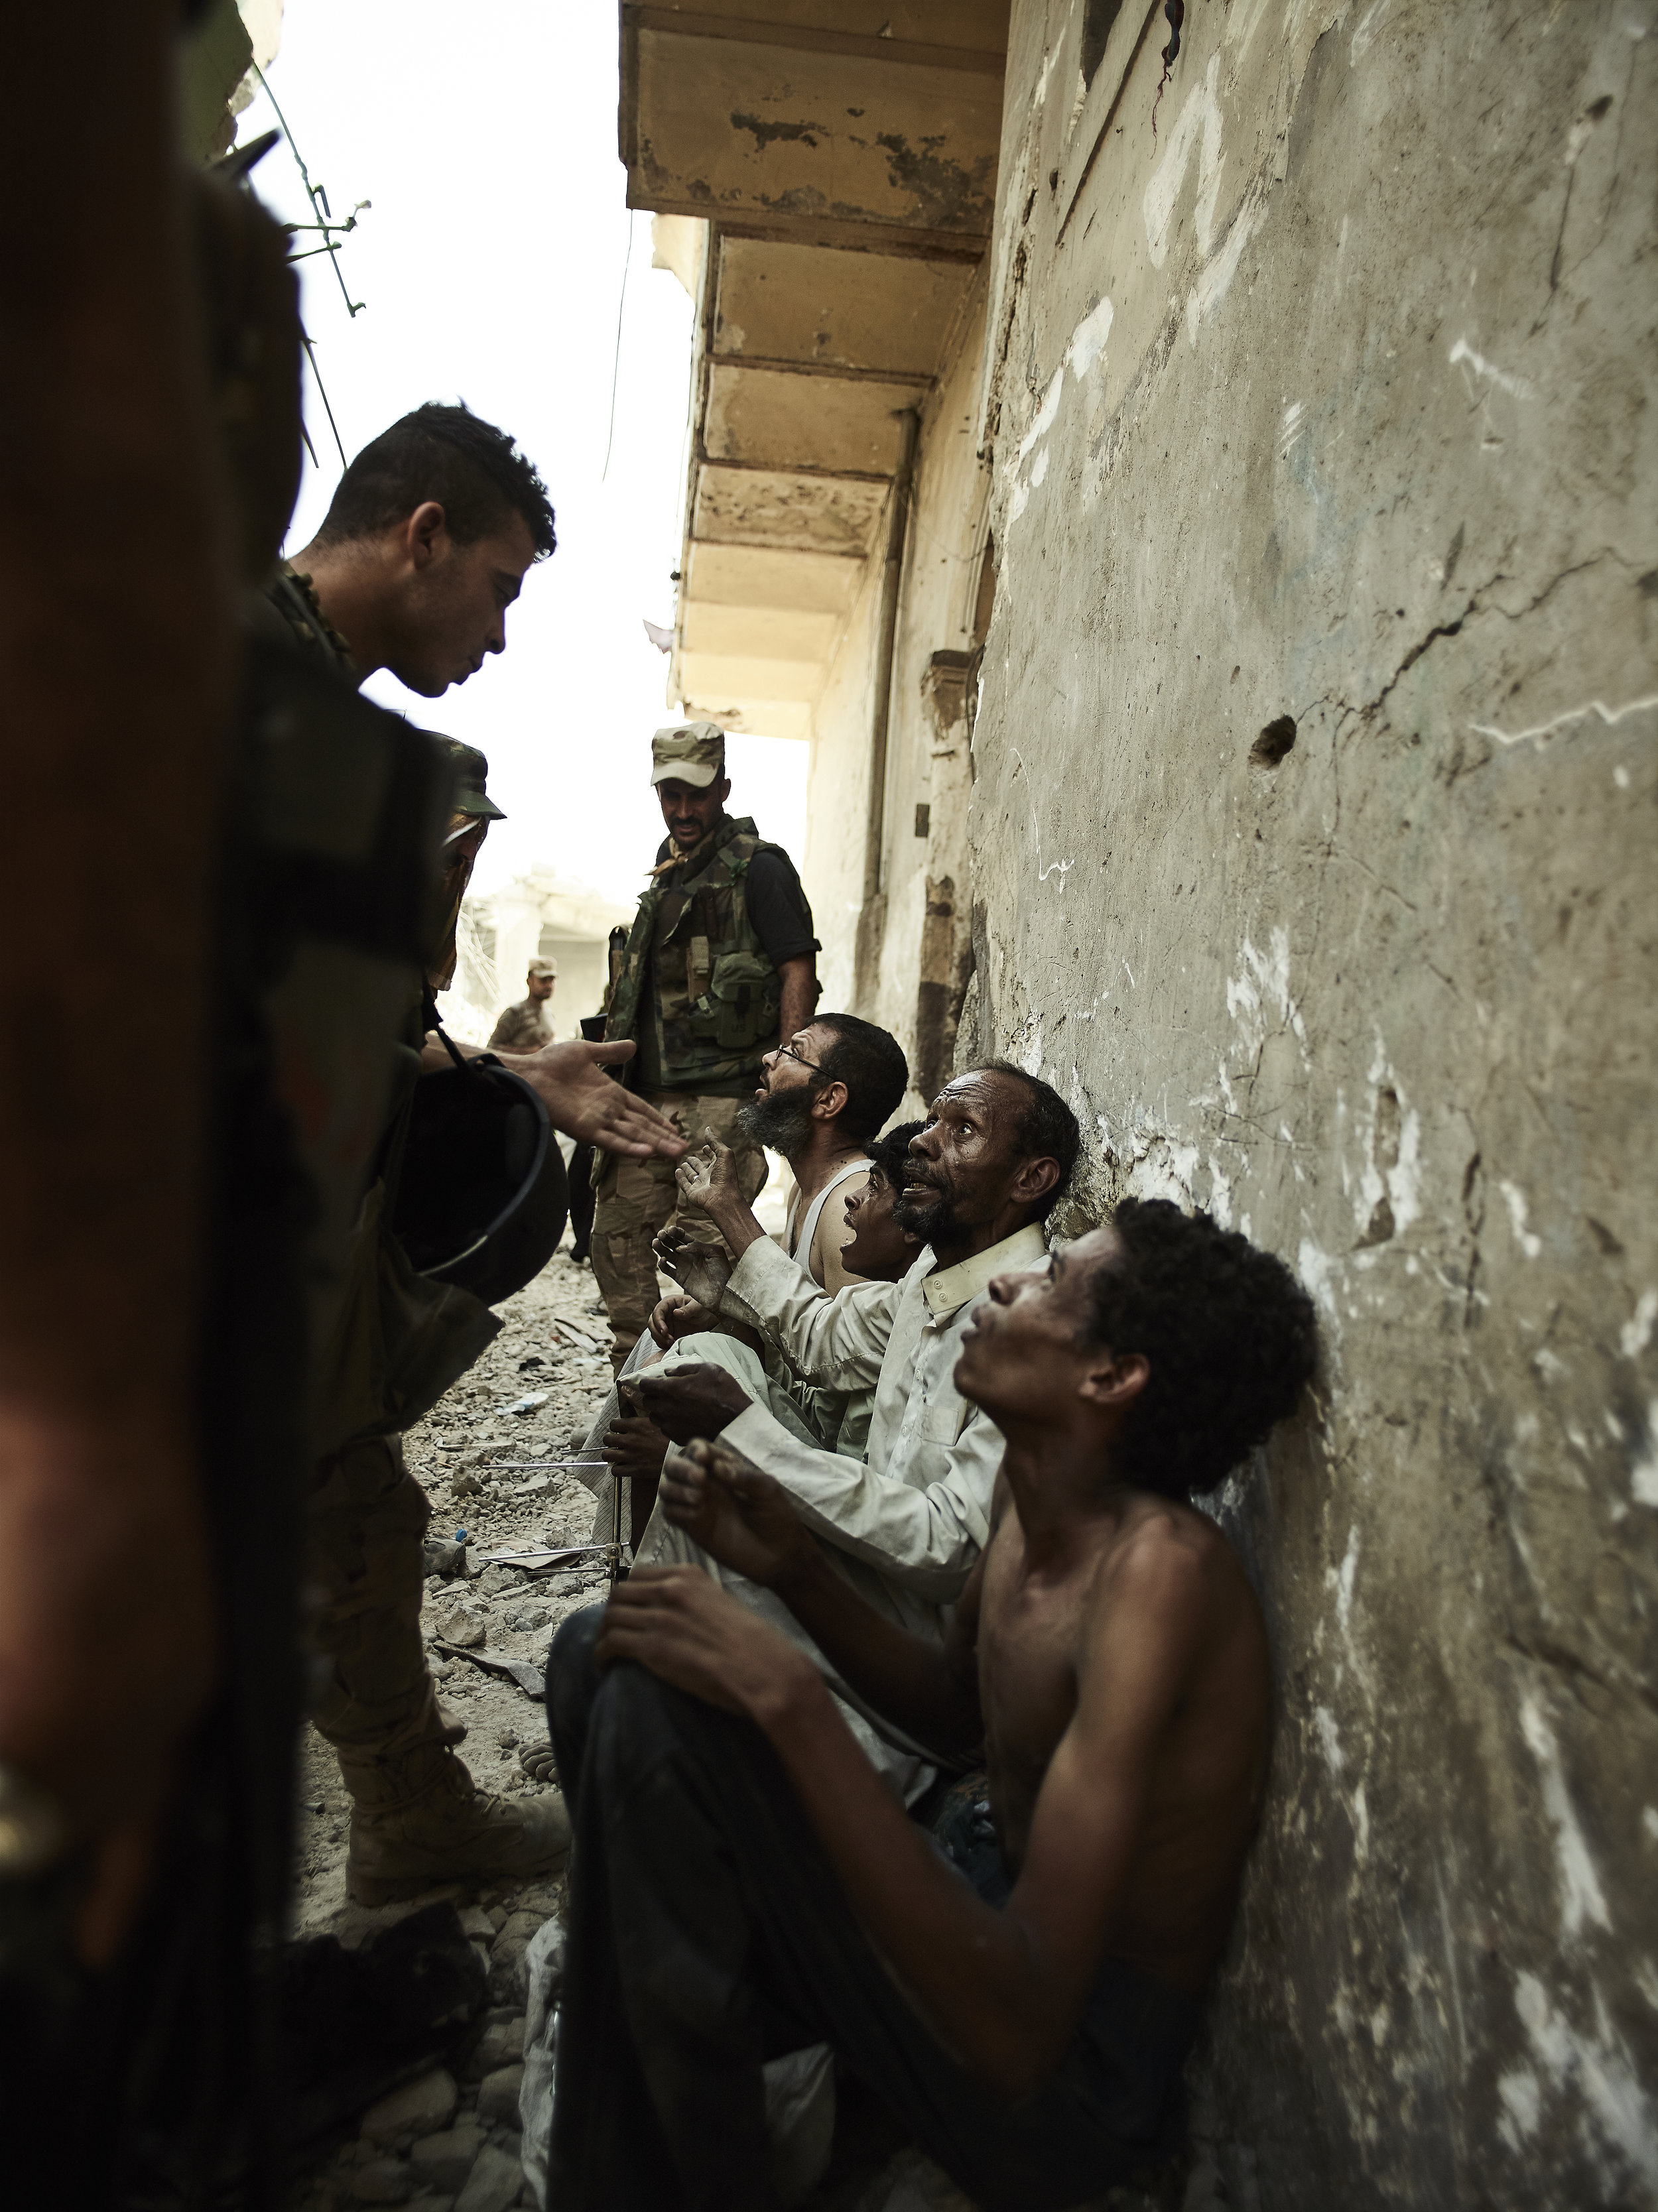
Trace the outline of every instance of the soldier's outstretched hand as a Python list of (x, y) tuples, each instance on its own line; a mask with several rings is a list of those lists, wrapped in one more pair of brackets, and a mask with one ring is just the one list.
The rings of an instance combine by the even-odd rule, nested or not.
[(570, 1041), (549, 1044), (533, 1053), (510, 1055), (505, 1062), (533, 1087), (546, 1105), (555, 1127), (580, 1142), (590, 1142), (600, 1149), (632, 1158), (678, 1160), (688, 1151), (687, 1142), (673, 1123), (603, 1072), (631, 1058), (637, 1048), (631, 1040), (598, 1042)]

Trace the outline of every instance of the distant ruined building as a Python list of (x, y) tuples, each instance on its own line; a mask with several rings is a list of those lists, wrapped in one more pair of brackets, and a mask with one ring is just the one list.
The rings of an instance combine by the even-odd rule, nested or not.
[(697, 303), (691, 454), (669, 698), (700, 715), (812, 747), (806, 882), (825, 941), (825, 995), (896, 1030), (924, 1097), (956, 1063), (997, 1054), (1042, 1073), (1076, 1105), (1094, 1148), (1087, 1212), (1129, 1190), (1200, 1205), (1291, 1259), (1320, 1304), (1326, 1368), (1313, 1409), (1220, 1504), (1268, 1608), (1280, 1698), (1267, 1814), (1195, 2080), (1194, 2125), (1226, 2203), (1276, 2212), (1658, 2202), (1658, 1245), (1651, 1166), (1658, 696), (1657, 290), (1658, 0), (1578, 0), (1568, 6), (1193, 0), (1171, 65), (1165, 10), (1143, 0), (696, 0), (622, 8), (622, 143), (630, 192)]

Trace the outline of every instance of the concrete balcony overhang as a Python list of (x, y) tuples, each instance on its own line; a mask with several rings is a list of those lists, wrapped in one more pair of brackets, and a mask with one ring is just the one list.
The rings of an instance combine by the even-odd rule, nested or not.
[(631, 205), (699, 222), (694, 251), (684, 221), (665, 260), (680, 272), (698, 307), (689, 477), (670, 698), (732, 726), (802, 737), (875, 548), (904, 443), (903, 416), (925, 401), (987, 245), (994, 203), (1009, 0), (724, 0), (721, 7), (632, 4), (623, 5), (621, 138)]

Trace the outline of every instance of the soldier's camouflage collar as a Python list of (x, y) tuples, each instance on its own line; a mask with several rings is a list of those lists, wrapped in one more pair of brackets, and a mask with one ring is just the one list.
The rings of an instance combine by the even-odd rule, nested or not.
[(753, 818), (723, 816), (712, 830), (694, 846), (683, 851), (674, 850), (668, 857), (647, 871), (648, 878), (658, 883), (680, 868), (687, 868), (712, 859), (720, 846), (728, 842), (732, 834), (745, 831), (756, 835)]
[(310, 574), (296, 569), (291, 564), (284, 561), (281, 565), (281, 572), (303, 602), (308, 617), (321, 639), (329, 647), (348, 672), (355, 675), (356, 667), (350, 642), (332, 624), (322, 609)]

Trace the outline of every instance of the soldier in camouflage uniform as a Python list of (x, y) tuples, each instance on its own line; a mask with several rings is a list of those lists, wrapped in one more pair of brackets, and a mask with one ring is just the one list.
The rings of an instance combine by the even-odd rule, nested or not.
[[(518, 1804), (479, 1792), (454, 1748), (466, 1729), (440, 1706), (419, 1630), (429, 1502), (403, 1460), (400, 1434), (471, 1364), (496, 1331), (492, 1316), (467, 1294), (413, 1273), (383, 1222), (385, 1184), (369, 1191), (341, 1319), (322, 1360), (320, 1459), (308, 1514), (314, 1637), (329, 1666), (314, 1723), (336, 1749), (353, 1805), (347, 1884), (358, 1903), (379, 1904), (450, 1880), (518, 1876), (552, 1864), (568, 1844), (569, 1824), (557, 1791)], [(460, 409), (425, 407), (373, 442), (347, 471), (318, 538), (274, 580), (262, 619), (354, 687), (381, 665), (427, 697), (466, 679), (504, 644), (504, 613), (532, 560), (552, 550), (552, 519), (540, 481), (504, 435)], [(486, 762), (477, 750), (445, 739), (457, 773), (454, 809), (442, 843), (437, 951), (424, 978), (411, 971), (402, 1079), (393, 1124), (419, 1075), (450, 1064), (430, 1034), (436, 1021), (434, 995), (453, 975), (455, 922), (477, 850), (498, 810), (484, 792)], [(547, 1103), (556, 1126), (572, 1127), (558, 1091), (570, 1073), (520, 1061)], [(654, 1116), (625, 1132), (612, 1121), (598, 1140), (669, 1141), (672, 1133)]]
[(553, 1033), (546, 1010), (552, 1000), (558, 974), (557, 962), (546, 957), (531, 960), (527, 975), (527, 997), (502, 1012), (488, 1040), (491, 1050), (533, 1051), (552, 1041)]
[[(745, 1193), (752, 1200), (766, 1179), (764, 1151), (735, 1126), (739, 1109), (763, 1086), (762, 1056), (809, 1021), (819, 994), (811, 912), (793, 864), (782, 848), (761, 839), (752, 818), (727, 816), (724, 732), (715, 724), (700, 721), (661, 728), (653, 738), (653, 776), (668, 836), (660, 848), (611, 990), (605, 1036), (639, 1041), (626, 1079), (696, 1144), (708, 1129), (735, 1151)], [(613, 1328), (613, 1364), (619, 1371), (660, 1296), (652, 1243), (676, 1212), (674, 1164), (658, 1157), (641, 1160), (604, 1158), (596, 1170), (591, 1261)], [(718, 1241), (699, 1215), (681, 1224), (690, 1235)]]

